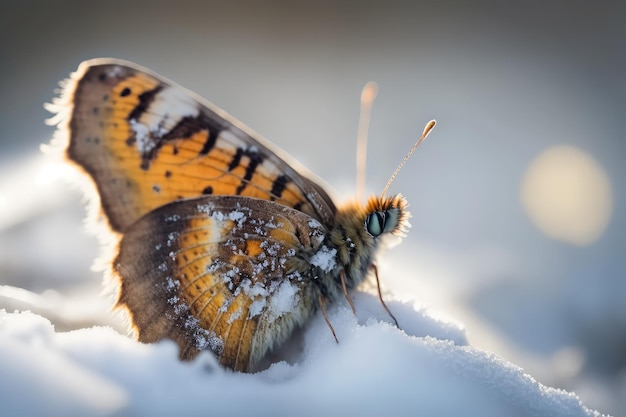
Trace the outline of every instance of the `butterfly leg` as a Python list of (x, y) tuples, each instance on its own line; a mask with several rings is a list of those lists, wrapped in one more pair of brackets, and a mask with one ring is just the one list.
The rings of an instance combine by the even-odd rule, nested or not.
[(319, 294), (318, 300), (324, 318), (335, 339), (335, 340), (338, 345), (338, 340), (335, 332), (327, 316), (323, 295)]
[(377, 268), (375, 264), (372, 264), (371, 267), (374, 271), (375, 276), (377, 285), (379, 299), (385, 309), (389, 315), (390, 315), (394, 322), (396, 327), (400, 328), (399, 327), (398, 323), (395, 317), (391, 312), (383, 300), (378, 272)]
[(354, 315), (356, 316), (356, 311), (353, 303), (348, 293), (346, 283), (345, 270), (342, 269), (340, 272), (340, 277), (344, 294), (344, 295), (348, 302), (352, 310)]

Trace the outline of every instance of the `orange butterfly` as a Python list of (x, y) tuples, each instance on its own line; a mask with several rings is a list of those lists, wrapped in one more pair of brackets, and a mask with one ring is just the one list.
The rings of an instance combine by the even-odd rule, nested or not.
[[(348, 292), (361, 283), (372, 268), (375, 252), (387, 235), (404, 235), (408, 226), (407, 202), (402, 196), (370, 198), (366, 205), (352, 203), (338, 207), (305, 169), (223, 111), (173, 83), (135, 64), (111, 59), (85, 61), (64, 85), (62, 96), (53, 105), (68, 158), (92, 179), (110, 229), (122, 237), (111, 270), (119, 280), (118, 306), (127, 309), (140, 342), (154, 342), (168, 337), (179, 345), (181, 358), (192, 359), (202, 350), (211, 349), (225, 368), (252, 372), (270, 349), (282, 343), (320, 307), (330, 328), (324, 306), (345, 296), (351, 304)], [(432, 121), (423, 134), (422, 141), (434, 125)]]

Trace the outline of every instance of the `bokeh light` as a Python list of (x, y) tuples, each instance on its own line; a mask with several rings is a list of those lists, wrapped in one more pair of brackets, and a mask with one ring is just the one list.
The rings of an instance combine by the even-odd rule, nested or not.
[(536, 157), (529, 166), (522, 181), (520, 196), (523, 205), (528, 215), (537, 228), (548, 237), (575, 245), (589, 245), (601, 237), (611, 219), (612, 205), (612, 191), (608, 177), (603, 169), (591, 156), (579, 149), (566, 145), (562, 145), (549, 148)]

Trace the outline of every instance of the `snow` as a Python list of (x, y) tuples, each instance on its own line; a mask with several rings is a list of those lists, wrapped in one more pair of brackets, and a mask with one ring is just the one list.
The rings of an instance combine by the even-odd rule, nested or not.
[[(272, 293), (272, 298), (270, 299), (269, 312), (268, 320), (272, 321), (286, 313), (294, 311), (296, 304), (300, 301), (296, 286), (289, 281), (282, 281)], [(251, 308), (250, 317), (253, 316)]]
[[(328, 315), (340, 339), (337, 345), (321, 317), (316, 317), (305, 332), (303, 350), (295, 364), (280, 361), (261, 373), (250, 375), (222, 370), (208, 352), (190, 363), (179, 362), (174, 343), (167, 341), (151, 345), (137, 343), (107, 327), (97, 326), (66, 332), (57, 332), (47, 318), (28, 312), (0, 312), (0, 398), (6, 415), (171, 415), (174, 411), (179, 415), (259, 415), (347, 415), (376, 416), (380, 415), (583, 416), (600, 415), (585, 408), (576, 395), (540, 385), (520, 368), (496, 356), (464, 344), (462, 330), (430, 317), (426, 312), (391, 301), (390, 308), (396, 307), (399, 321), (412, 324), (421, 334), (400, 330), (378, 317), (355, 318), (346, 306), (331, 308)], [(354, 299), (358, 311), (373, 312), (366, 306), (376, 304), (375, 296), (360, 292)], [(440, 336), (451, 334), (457, 342), (426, 335), (433, 330)]]
[(338, 250), (334, 249), (330, 249), (324, 245), (311, 257), (310, 262), (311, 264), (320, 268), (325, 272), (329, 272), (335, 268), (335, 256)]

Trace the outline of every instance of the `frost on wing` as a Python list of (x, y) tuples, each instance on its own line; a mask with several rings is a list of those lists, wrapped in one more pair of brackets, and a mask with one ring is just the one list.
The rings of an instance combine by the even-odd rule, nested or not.
[[(289, 260), (297, 255), (294, 245), (298, 238), (293, 237), (293, 241), (282, 241), (283, 232), (294, 233), (287, 220), (278, 215), (267, 213), (260, 215), (253, 208), (237, 203), (232, 209), (205, 204), (197, 206), (197, 211), (207, 216), (212, 220), (209, 224), (212, 229), (211, 235), (218, 237), (214, 241), (218, 248), (205, 271), (221, 280), (230, 292), (223, 305), (218, 309), (222, 313), (229, 312), (229, 323), (245, 318), (251, 319), (261, 315), (271, 323), (285, 314), (293, 311), (300, 299), (298, 282), (302, 281), (302, 275), (290, 264)], [(243, 296), (251, 301), (245, 314), (242, 310), (243, 304), (234, 300)], [(321, 235), (321, 230), (313, 229), (313, 236)], [(240, 308), (228, 308), (235, 303)], [(273, 234), (278, 229), (280, 238)], [(316, 236), (313, 241), (319, 242)]]
[(300, 298), (298, 292), (298, 287), (288, 280), (277, 283), (277, 288), (273, 291), (273, 295), (270, 299), (268, 319), (273, 322), (275, 319), (280, 317), (284, 314), (294, 311), (296, 307), (300, 302)]
[(310, 259), (311, 264), (318, 267), (327, 273), (334, 269), (336, 266), (336, 261), (337, 249), (334, 248), (330, 249), (324, 244)]

